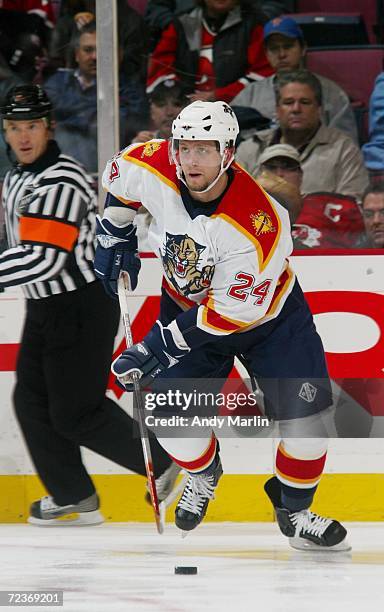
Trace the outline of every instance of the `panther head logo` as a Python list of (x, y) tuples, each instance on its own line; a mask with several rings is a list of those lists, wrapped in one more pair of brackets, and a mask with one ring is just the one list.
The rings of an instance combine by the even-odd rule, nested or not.
[[(206, 247), (199, 244), (186, 234), (180, 235), (166, 234), (165, 254), (162, 258), (165, 272), (170, 281), (185, 295), (188, 293), (197, 293), (209, 286), (214, 270), (214, 266), (206, 266), (199, 270), (198, 267), (202, 254)], [(182, 287), (179, 285), (182, 280)]]
[(166, 238), (166, 256), (173, 269), (173, 273), (180, 278), (185, 278), (196, 270), (200, 258), (200, 254), (205, 250), (205, 247), (197, 243), (187, 235), (172, 235), (167, 233)]

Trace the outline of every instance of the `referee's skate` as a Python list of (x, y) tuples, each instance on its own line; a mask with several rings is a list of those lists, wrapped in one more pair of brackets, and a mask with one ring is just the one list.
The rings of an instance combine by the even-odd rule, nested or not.
[(96, 493), (89, 497), (76, 503), (61, 506), (55, 503), (51, 496), (45, 496), (39, 500), (33, 502), (30, 508), (30, 515), (27, 521), (31, 524), (43, 527), (63, 525), (77, 526), (96, 525), (101, 523), (105, 520), (99, 509), (99, 499)]

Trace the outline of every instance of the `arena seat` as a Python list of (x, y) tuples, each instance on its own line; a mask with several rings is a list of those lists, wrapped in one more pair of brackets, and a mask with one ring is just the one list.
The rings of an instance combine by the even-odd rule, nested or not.
[(377, 45), (375, 46), (359, 46), (339, 47), (317, 48), (308, 49), (306, 57), (306, 67), (310, 70), (333, 80), (339, 84), (348, 94), (352, 102), (361, 101), (368, 107), (370, 97), (377, 75), (384, 70), (384, 45)]
[(384, 45), (361, 46), (316, 48), (308, 49), (306, 56), (306, 67), (312, 71), (333, 80), (341, 86), (349, 96), (356, 115), (359, 130), (360, 144), (364, 143), (367, 138), (368, 111), (370, 98), (376, 77), (384, 68)]
[(347, 12), (360, 13), (364, 20), (367, 30), (369, 41), (372, 45), (382, 41), (377, 36), (377, 25), (379, 21), (378, 12), (378, 0), (337, 0), (337, 2), (334, 0), (296, 0), (296, 11), (299, 13), (311, 13), (315, 12), (324, 13), (339, 13)]
[(348, 12), (342, 13), (309, 12), (307, 13), (293, 13), (288, 16), (292, 18), (298, 23), (303, 31), (305, 41), (309, 47), (337, 46), (358, 45), (369, 45), (369, 40), (367, 30), (363, 16), (359, 13)]

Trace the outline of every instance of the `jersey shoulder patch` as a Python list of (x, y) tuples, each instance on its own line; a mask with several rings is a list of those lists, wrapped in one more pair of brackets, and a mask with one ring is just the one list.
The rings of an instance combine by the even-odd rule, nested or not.
[(174, 164), (170, 164), (168, 150), (168, 141), (160, 140), (152, 140), (145, 143), (141, 143), (134, 147), (123, 152), (121, 156), (124, 160), (138, 165), (150, 171), (179, 193), (178, 179), (176, 173), (176, 168)]
[(274, 252), (281, 234), (282, 226), (281, 220), (271, 199), (253, 177), (236, 164), (232, 165), (235, 175), (232, 184), (217, 208), (215, 216), (224, 219), (254, 243), (258, 254), (260, 269), (264, 269), (270, 260)]

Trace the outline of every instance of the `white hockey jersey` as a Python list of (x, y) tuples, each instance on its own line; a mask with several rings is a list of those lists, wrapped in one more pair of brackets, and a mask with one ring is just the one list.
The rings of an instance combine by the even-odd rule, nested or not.
[(288, 212), (264, 191), (252, 177), (235, 162), (232, 166), (234, 178), (212, 216), (200, 215), (192, 219), (180, 196), (180, 185), (175, 166), (169, 162), (167, 141), (152, 140), (146, 143), (132, 145), (109, 161), (103, 175), (103, 187), (130, 210), (138, 210), (141, 204), (150, 212), (153, 218), (150, 225), (148, 239), (155, 254), (161, 258), (164, 272), (163, 287), (168, 294), (184, 311), (192, 309), (196, 312), (195, 325), (200, 330), (218, 336), (246, 331), (277, 317), (293, 287), (295, 277), (286, 260), (292, 249)]

